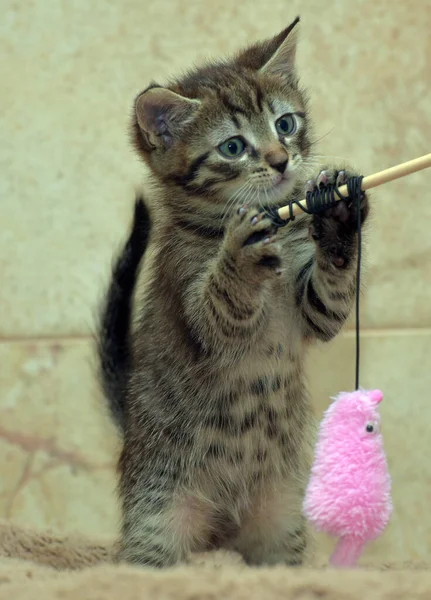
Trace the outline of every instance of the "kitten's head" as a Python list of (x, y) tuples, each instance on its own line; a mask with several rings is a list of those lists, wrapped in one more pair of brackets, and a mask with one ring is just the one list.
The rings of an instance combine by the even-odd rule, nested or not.
[(303, 178), (311, 146), (306, 99), (298, 84), (295, 68), (296, 34), (297, 20), (275, 37), (246, 49), (233, 59), (194, 70), (181, 79), (165, 87), (154, 84), (136, 97), (133, 128), (135, 146), (158, 180), (181, 188), (191, 195), (210, 199), (212, 203), (224, 205), (231, 199), (234, 206), (244, 203), (253, 204), (271, 204), (279, 202), (291, 192), (297, 182)]

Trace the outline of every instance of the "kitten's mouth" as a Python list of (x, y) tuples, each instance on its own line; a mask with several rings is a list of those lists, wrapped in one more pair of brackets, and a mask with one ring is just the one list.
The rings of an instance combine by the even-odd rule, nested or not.
[(283, 186), (291, 183), (291, 178), (287, 175), (281, 175), (279, 179), (274, 185), (275, 188), (278, 189)]
[(293, 188), (294, 177), (290, 174), (285, 173), (285, 174), (278, 176), (272, 183), (264, 192), (261, 197), (261, 201), (268, 202), (272, 205), (277, 204), (288, 196), (289, 191)]
[(288, 188), (292, 187), (293, 179), (293, 177), (289, 174), (285, 173), (284, 175), (280, 175), (277, 179), (273, 184), (272, 188), (273, 192), (275, 192), (277, 196), (282, 193), (285, 193), (287, 189)]

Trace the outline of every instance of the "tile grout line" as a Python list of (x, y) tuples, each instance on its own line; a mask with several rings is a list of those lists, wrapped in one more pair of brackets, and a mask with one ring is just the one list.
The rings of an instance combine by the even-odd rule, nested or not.
[[(361, 337), (386, 336), (399, 337), (411, 335), (419, 336), (420, 335), (431, 335), (431, 327), (404, 327), (382, 328), (363, 328), (361, 331)], [(355, 330), (348, 328), (341, 335), (350, 338), (355, 336), (356, 334)]]
[[(95, 336), (88, 334), (78, 334), (74, 335), (66, 334), (54, 334), (50, 335), (33, 335), (27, 336), (23, 335), (9, 336), (0, 336), (0, 344), (11, 343), (34, 343), (79, 342), (81, 341), (86, 342), (95, 341)], [(412, 335), (431, 335), (431, 327), (395, 327), (391, 328), (363, 328), (360, 335), (365, 338), (377, 336), (389, 336), (398, 337)], [(349, 328), (345, 330), (339, 335), (349, 338), (354, 337), (355, 333), (354, 329)]]
[(27, 336), (23, 335), (11, 336), (0, 336), (0, 343), (22, 343), (24, 342), (33, 343), (53, 342), (52, 343), (63, 341), (65, 342), (82, 341), (92, 341), (95, 339), (94, 336), (87, 334), (81, 334), (73, 335), (67, 334), (63, 335), (59, 334), (53, 334), (51, 335), (35, 335)]

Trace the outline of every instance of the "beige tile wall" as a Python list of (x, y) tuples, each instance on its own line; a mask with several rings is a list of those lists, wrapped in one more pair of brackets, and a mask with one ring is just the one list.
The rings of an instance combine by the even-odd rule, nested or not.
[[(305, 84), (310, 88), (323, 162), (348, 160), (366, 174), (431, 151), (431, 6), (428, 0), (390, 3), (383, 0), (272, 0), (271, 4), (249, 0), (238, 2), (198, 0), (135, 0), (84, 2), (3, 0), (0, 28), (2, 102), (0, 164), (0, 514), (25, 523), (93, 533), (116, 532), (118, 516), (113, 466), (118, 445), (112, 425), (105, 414), (95, 384), (91, 336), (94, 313), (108, 271), (111, 254), (124, 235), (131, 210), (134, 186), (141, 181), (144, 172), (134, 157), (125, 134), (133, 95), (154, 78), (161, 81), (196, 61), (235, 50), (243, 44), (279, 31), (299, 12), (303, 19), (299, 61)], [(431, 173), (424, 172), (375, 191), (373, 226), (369, 236), (368, 269), (363, 305), (363, 385), (380, 387), (387, 393), (383, 408), (385, 438), (394, 485), (395, 516), (383, 538), (369, 549), (368, 556), (402, 559), (431, 558), (431, 518), (427, 512), (431, 494), (431, 466), (428, 449), (431, 430), (431, 198), (429, 191)], [(308, 366), (318, 414), (328, 405), (330, 395), (353, 386), (354, 349), (352, 333), (348, 331), (336, 341), (313, 352)]]

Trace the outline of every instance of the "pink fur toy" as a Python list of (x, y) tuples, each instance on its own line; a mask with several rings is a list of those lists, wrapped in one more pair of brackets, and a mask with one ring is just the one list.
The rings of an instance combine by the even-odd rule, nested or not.
[(331, 558), (331, 565), (341, 567), (351, 567), (355, 566), (367, 542), (377, 538), (384, 530), (392, 513), (391, 484), (380, 429), (380, 417), (378, 406), (384, 395), (378, 390), (368, 391), (360, 390), (349, 393), (341, 393), (334, 401), (328, 409), (321, 424), (314, 463), (303, 507), (305, 515), (318, 531), (322, 531), (339, 538), (338, 543)]

